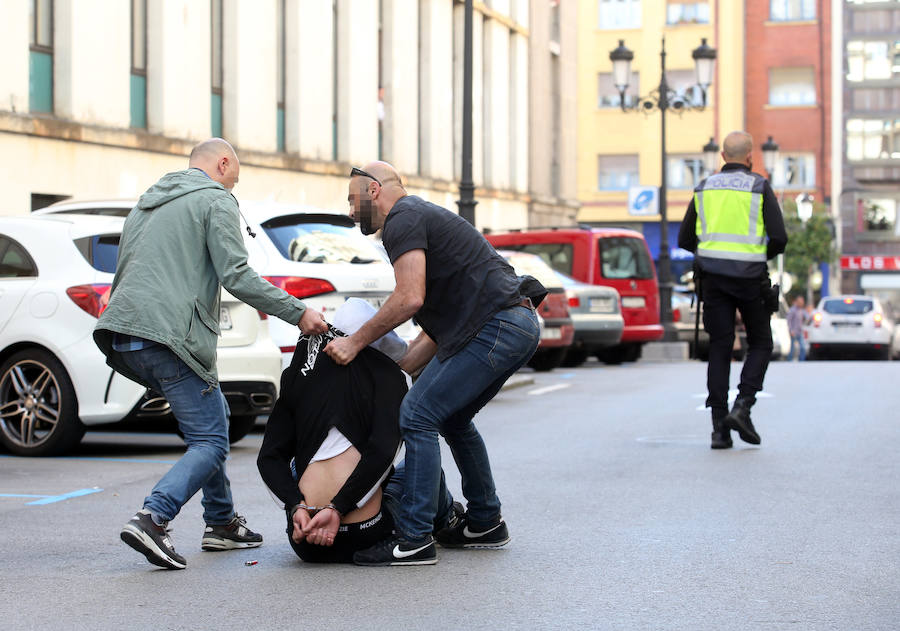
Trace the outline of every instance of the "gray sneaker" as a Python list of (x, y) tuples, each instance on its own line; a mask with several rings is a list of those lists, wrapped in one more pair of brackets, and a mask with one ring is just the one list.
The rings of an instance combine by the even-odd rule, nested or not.
[(145, 556), (150, 563), (168, 569), (183, 569), (187, 566), (185, 559), (175, 551), (165, 526), (158, 526), (152, 519), (148, 510), (142, 508), (123, 528), (120, 533), (120, 538), (128, 545)]
[(211, 525), (207, 524), (201, 546), (204, 551), (217, 551), (259, 547), (263, 541), (263, 537), (259, 534), (254, 532), (247, 527), (245, 518), (236, 514), (228, 524), (222, 525)]

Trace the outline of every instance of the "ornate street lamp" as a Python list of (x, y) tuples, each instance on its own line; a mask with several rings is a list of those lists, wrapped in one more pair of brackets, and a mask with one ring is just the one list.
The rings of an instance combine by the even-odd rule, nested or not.
[(709, 142), (703, 146), (702, 150), (703, 154), (704, 165), (706, 173), (711, 174), (716, 172), (719, 162), (719, 157), (720, 147), (711, 136)]
[(768, 178), (771, 182), (777, 163), (778, 159), (779, 145), (773, 141), (772, 136), (769, 136), (766, 142), (761, 147), (763, 155), (763, 159), (764, 167), (767, 173)]
[(686, 110), (703, 110), (706, 105), (706, 92), (712, 81), (716, 51), (707, 45), (705, 37), (701, 41), (701, 45), (692, 52), (695, 65), (696, 78), (701, 91), (701, 103), (695, 103), (671, 90), (667, 82), (665, 68), (665, 38), (663, 38), (660, 52), (661, 64), (661, 75), (658, 88), (645, 96), (635, 99), (634, 105), (626, 105), (626, 93), (631, 75), (631, 65), (634, 55), (625, 45), (623, 40), (619, 40), (619, 46), (608, 54), (613, 66), (614, 83), (620, 94), (621, 111), (641, 111), (649, 113), (656, 109), (661, 112), (661, 184), (659, 190), (660, 236), (659, 259), (659, 283), (660, 317), (664, 330), (663, 341), (675, 341), (677, 336), (673, 321), (671, 306), (672, 281), (668, 232), (666, 193), (667, 187), (666, 112), (670, 108), (680, 112)]

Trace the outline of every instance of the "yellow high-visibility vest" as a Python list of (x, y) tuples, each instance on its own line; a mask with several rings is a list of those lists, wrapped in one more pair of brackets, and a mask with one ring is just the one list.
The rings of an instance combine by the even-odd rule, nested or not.
[(697, 256), (703, 258), (747, 262), (766, 262), (767, 244), (762, 210), (765, 179), (757, 174), (740, 171), (724, 171), (711, 176), (699, 184), (694, 193), (694, 203), (697, 214), (696, 231), (698, 239)]

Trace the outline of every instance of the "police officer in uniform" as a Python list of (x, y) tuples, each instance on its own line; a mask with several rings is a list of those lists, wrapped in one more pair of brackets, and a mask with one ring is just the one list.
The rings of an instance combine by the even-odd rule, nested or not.
[[(743, 441), (759, 445), (761, 440), (750, 419), (750, 409), (755, 402), (755, 394), (761, 389), (773, 346), (770, 322), (773, 299), (777, 309), (777, 295), (771, 287), (766, 262), (784, 251), (787, 241), (782, 214), (776, 197), (766, 178), (751, 172), (752, 137), (745, 132), (735, 130), (724, 139), (722, 155), (725, 163), (720, 172), (703, 180), (696, 188), (679, 231), (679, 246), (695, 253), (695, 282), (699, 282), (698, 294), (703, 302), (703, 324), (710, 337), (706, 407), (711, 408), (713, 430), (711, 440), (712, 449), (732, 448), (731, 430), (736, 430)], [(734, 342), (736, 310), (740, 311), (747, 333), (748, 348), (740, 379), (739, 392), (731, 412), (727, 408), (731, 356)]]

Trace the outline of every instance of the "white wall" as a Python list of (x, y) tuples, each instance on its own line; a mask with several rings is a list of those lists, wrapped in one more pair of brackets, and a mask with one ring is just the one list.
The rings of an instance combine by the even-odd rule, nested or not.
[(371, 0), (338, 0), (338, 97), (337, 101), (338, 135), (338, 160), (352, 164), (363, 165), (377, 158), (378, 40), (378, 3)]
[(505, 189), (510, 186), (509, 161), (510, 63), (509, 31), (506, 26), (494, 20), (485, 22), (484, 31), (484, 134), (485, 139), (484, 156), (484, 179), (486, 185), (494, 188)]
[(419, 123), (420, 164), (422, 175), (448, 180), (453, 178), (453, 21), (452, 4), (443, 0), (423, 0), (420, 4), (419, 89), (420, 114)]
[(0, 3), (0, 76), (0, 110), (22, 113), (27, 113), (29, 109), (29, 34), (28, 3), (5, 1)]
[[(110, 126), (127, 127), (130, 121), (130, 2), (109, 3), (102, 0), (56, 0), (54, 15), (54, 110), (57, 117), (86, 123)], [(102, 35), (98, 31), (98, 24), (103, 24)]]
[(418, 0), (383, 0), (382, 28), (383, 32), (382, 84), (384, 88), (385, 117), (383, 123), (382, 155), (384, 159), (390, 162), (403, 174), (417, 173), (419, 163), (419, 146), (418, 131), (419, 109), (419, 23)]
[(332, 2), (324, 0), (294, 0), (286, 3), (286, 43), (285, 146), (288, 153), (298, 153), (303, 157), (320, 160), (331, 160), (333, 153), (334, 71), (335, 70), (333, 41), (334, 17)]
[(198, 140), (207, 139), (211, 134), (211, 58), (210, 3), (187, 0), (168, 0), (164, 2), (148, 1), (147, 18), (147, 119), (149, 132), (170, 137)]

